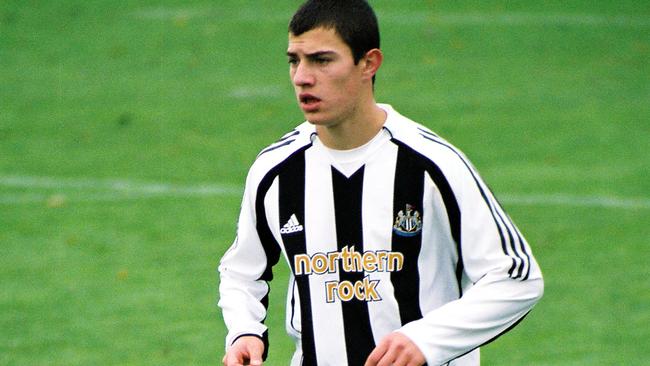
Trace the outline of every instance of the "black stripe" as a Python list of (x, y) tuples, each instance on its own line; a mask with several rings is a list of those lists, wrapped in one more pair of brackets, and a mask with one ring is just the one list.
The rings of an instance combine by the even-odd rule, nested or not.
[(440, 137), (431, 131), (422, 127), (418, 127), (418, 130), (421, 132), (429, 135), (436, 138), (438, 138)]
[[(294, 214), (302, 226), (304, 230), (283, 234), (283, 243), (294, 274), (295, 270), (293, 259), (295, 255), (306, 253), (305, 218), (305, 152), (306, 146), (292, 155), (290, 159), (286, 160), (279, 173), (279, 221), (276, 225), (283, 227)], [(296, 284), (300, 301), (301, 319), (301, 331), (302, 349), (304, 360), (302, 365), (316, 365), (316, 356), (310, 297), (309, 279), (307, 275), (295, 276)]]
[(530, 273), (531, 267), (531, 263), (530, 256), (528, 252), (525, 247), (525, 241), (522, 237), (518, 229), (516, 227), (514, 228), (516, 233), (522, 250), (527, 259), (526, 264), (527, 262), (527, 268), (526, 273), (523, 277), (522, 280), (524, 281), (528, 280)]
[(515, 243), (514, 238), (510, 229), (500, 213), (495, 208), (491, 208), (493, 212), (493, 218), (496, 214), (495, 220), (498, 220), (505, 229), (506, 231), (508, 241), (515, 254), (517, 258), (513, 258), (514, 262), (508, 272), (509, 276), (512, 278), (517, 278), (517, 275), (513, 275), (515, 271), (519, 265), (518, 263), (522, 263), (523, 266), (523, 261), (515, 250)]
[[(398, 230), (393, 230), (392, 237), (392, 251), (402, 253), (404, 257), (404, 265), (402, 271), (391, 272), (391, 279), (394, 289), (394, 294), (397, 301), (402, 325), (421, 318), (422, 314), (419, 301), (419, 285), (420, 281), (417, 262), (422, 243), (422, 235), (421, 230), (416, 234), (408, 236)], [(406, 204), (413, 206), (413, 212), (417, 210), (422, 220), (423, 208), (424, 172), (422, 160), (417, 158), (413, 151), (397, 141), (399, 147), (398, 149), (394, 184), (393, 213), (396, 219), (400, 211), (406, 215)]]
[[(514, 248), (518, 245), (526, 259), (524, 260), (519, 252), (515, 252), (521, 263), (516, 275), (512, 278), (525, 280), (528, 279), (530, 272), (530, 257), (525, 247), (525, 242), (520, 233), (508, 215), (504, 212), (505, 217), (508, 221), (512, 227), (512, 232), (513, 230), (516, 237), (512, 244)], [(526, 272), (524, 275), (524, 270), (526, 267)]]
[[(497, 208), (498, 202), (489, 199), (476, 174), (469, 164), (458, 151), (449, 145), (439, 140), (430, 137), (426, 135), (420, 135), (428, 140), (432, 141), (449, 149), (455, 154), (456, 154), (469, 171), (478, 188), (483, 199), (490, 210), (495, 224), (499, 232), (501, 243), (503, 253), (511, 258), (512, 262), (512, 266), (508, 272), (511, 278), (518, 278), (518, 276), (513, 276), (514, 272), (518, 265), (518, 261), (523, 266), (525, 261), (521, 256), (516, 247), (513, 239), (512, 232), (499, 213)], [(508, 244), (504, 230), (507, 231), (507, 234), (510, 239), (509, 245), (515, 257), (509, 256), (507, 248)]]
[[(530, 275), (531, 267), (531, 258), (526, 248), (526, 243), (522, 235), (510, 217), (504, 212), (506, 216), (511, 224), (514, 231), (517, 237), (519, 245), (526, 259), (525, 263), (522, 263), (522, 267), (520, 269), (519, 273), (518, 278), (520, 278), (524, 281), (528, 279)], [(500, 207), (502, 207), (501, 203), (497, 199), (493, 192), (491, 192), (493, 197), (494, 197)], [(524, 276), (523, 272), (524, 267), (526, 267), (526, 272)]]
[(285, 141), (276, 145), (273, 145), (265, 149), (258, 154), (258, 157), (268, 152), (272, 151), (281, 147), (286, 146), (290, 144), (296, 140), (294, 139), (292, 140)]
[(280, 142), (287, 140), (289, 138), (299, 134), (300, 132), (296, 130), (294, 130), (289, 133), (288, 133), (281, 138), (275, 143)]
[[(265, 252), (267, 262), (264, 271), (258, 280), (271, 281), (273, 277), (272, 267), (278, 262), (280, 254), (280, 247), (272, 234), (265, 214), (264, 203), (264, 199), (276, 176), (272, 171), (263, 178), (258, 186), (255, 204), (256, 226), (257, 232)], [(269, 344), (268, 339), (268, 334), (266, 331), (262, 337), (265, 347), (265, 354), (268, 353)], [(266, 310), (268, 310), (269, 300), (269, 293), (267, 292), (261, 301)], [(264, 323), (267, 317), (261, 322)]]
[(462, 294), (461, 279), (464, 268), (461, 245), (461, 218), (460, 209), (454, 193), (449, 183), (441, 169), (432, 161), (426, 157), (400, 141), (394, 140), (393, 142), (399, 146), (403, 153), (412, 155), (412, 159), (420, 161), (424, 170), (433, 181), (441, 195), (445, 208), (450, 228), (451, 235), (456, 245), (458, 257), (455, 271), (458, 285), (459, 296)]
[[(362, 208), (362, 203), (364, 172), (364, 166), (348, 178), (332, 167), (332, 179), (334, 199), (337, 243), (339, 253), (345, 247), (352, 248), (359, 253), (363, 253)], [(348, 365), (363, 365), (371, 352), (375, 348), (367, 302), (353, 297), (350, 301), (341, 301)], [(347, 272), (340, 268), (339, 275), (341, 281), (348, 281), (354, 284), (365, 279), (363, 270), (356, 272)]]
[(256, 227), (258, 235), (265, 251), (267, 262), (265, 269), (259, 280), (270, 281), (273, 279), (272, 267), (278, 262), (280, 253), (280, 246), (272, 235), (270, 227), (265, 214), (264, 199), (273, 182), (275, 179), (275, 174), (271, 173), (264, 177), (258, 186), (255, 205), (256, 223)]
[(289, 323), (292, 329), (298, 333), (300, 333), (300, 330), (296, 328), (294, 324), (295, 314), (295, 310), (296, 298), (295, 293), (296, 287), (296, 283), (295, 278), (293, 282), (293, 283), (289, 291), (290, 291), (291, 295), (291, 302), (290, 300), (291, 308), (291, 314), (290, 323)]

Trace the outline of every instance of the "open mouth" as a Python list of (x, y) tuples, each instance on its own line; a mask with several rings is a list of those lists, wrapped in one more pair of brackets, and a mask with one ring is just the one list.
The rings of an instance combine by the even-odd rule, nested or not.
[(320, 106), (321, 100), (313, 95), (306, 93), (299, 95), (300, 106), (305, 113), (313, 113), (318, 111)]
[(320, 99), (310, 95), (301, 95), (300, 98), (300, 102), (303, 104), (310, 105), (316, 103), (320, 101)]

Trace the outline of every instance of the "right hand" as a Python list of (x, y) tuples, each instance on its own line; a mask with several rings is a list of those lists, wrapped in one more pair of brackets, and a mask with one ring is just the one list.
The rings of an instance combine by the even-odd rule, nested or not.
[(264, 344), (260, 338), (253, 336), (244, 336), (237, 339), (228, 349), (223, 359), (223, 366), (242, 366), (246, 365), (255, 366), (262, 366), (262, 357), (264, 350)]

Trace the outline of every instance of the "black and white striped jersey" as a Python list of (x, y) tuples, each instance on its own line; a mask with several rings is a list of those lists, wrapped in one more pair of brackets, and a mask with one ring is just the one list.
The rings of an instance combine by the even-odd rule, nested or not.
[(540, 270), (526, 241), (464, 155), (447, 142), (422, 126), (402, 116), (387, 105), (380, 105), (388, 114), (383, 130), (370, 143), (352, 151), (332, 151), (321, 144), (313, 126), (306, 122), (260, 153), (248, 175), (235, 242), (221, 260), (220, 306), (229, 332), (226, 341), (228, 345), (242, 335), (257, 335), (267, 341), (265, 320), (272, 269), (282, 255), (291, 269), (286, 314), (286, 330), (296, 341), (297, 347), (291, 365), (363, 365), (368, 355), (384, 336), (394, 331), (403, 332), (421, 349), (429, 365), (479, 365), (478, 347), (494, 339), (518, 323), (542, 295), (543, 284)]

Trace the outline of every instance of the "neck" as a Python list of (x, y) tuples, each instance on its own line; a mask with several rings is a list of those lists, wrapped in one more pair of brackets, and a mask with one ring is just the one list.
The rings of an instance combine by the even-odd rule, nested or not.
[(330, 148), (338, 150), (349, 150), (363, 145), (368, 142), (379, 133), (385, 122), (387, 116), (385, 112), (373, 101), (364, 107), (357, 108), (351, 117), (336, 124), (316, 126), (316, 128), (319, 138), (324, 145)]

